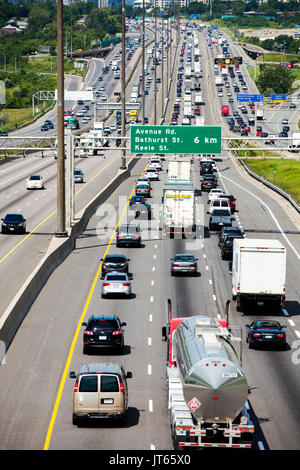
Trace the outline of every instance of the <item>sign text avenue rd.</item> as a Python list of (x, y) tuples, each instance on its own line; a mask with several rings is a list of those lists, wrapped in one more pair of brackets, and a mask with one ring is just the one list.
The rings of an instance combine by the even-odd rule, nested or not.
[(131, 153), (153, 153), (176, 154), (196, 154), (202, 153), (221, 154), (222, 134), (222, 126), (143, 126), (135, 125), (130, 127), (131, 133)]

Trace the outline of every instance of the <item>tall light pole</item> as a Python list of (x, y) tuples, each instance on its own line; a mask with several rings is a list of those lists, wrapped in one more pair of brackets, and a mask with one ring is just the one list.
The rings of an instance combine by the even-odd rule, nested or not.
[(145, 93), (144, 95), (145, 87), (145, 37), (145, 0), (143, 0), (142, 17), (142, 123), (144, 126), (145, 110)]
[(65, 169), (64, 156), (65, 152), (64, 137), (64, 60), (63, 27), (63, 0), (57, 0), (57, 226), (56, 237), (62, 237), (67, 236), (66, 227), (65, 200)]
[(121, 164), (120, 169), (126, 169), (126, 148), (125, 135), (126, 113), (126, 106), (125, 85), (126, 87), (125, 80), (125, 23), (125, 0), (122, 0), (122, 59), (121, 82), (121, 125), (122, 147), (122, 151)]
[(154, 50), (154, 125), (158, 124), (157, 123), (157, 93), (156, 89), (157, 85), (157, 47), (156, 49), (157, 37), (157, 0), (154, 0), (155, 14), (155, 38), (154, 43), (155, 41)]
[(162, 93), (161, 112), (161, 117), (163, 117), (164, 111), (164, 12), (162, 12), (162, 28), (161, 33), (162, 43), (161, 68), (161, 73)]

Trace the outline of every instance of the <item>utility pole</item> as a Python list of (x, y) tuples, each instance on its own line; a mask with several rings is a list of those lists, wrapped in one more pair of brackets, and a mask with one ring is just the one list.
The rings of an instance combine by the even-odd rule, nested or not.
[(161, 73), (162, 93), (161, 112), (161, 118), (163, 118), (164, 110), (164, 12), (162, 12), (162, 25), (161, 34), (162, 44), (161, 63)]
[(154, 125), (157, 125), (157, 93), (156, 89), (157, 85), (157, 47), (156, 49), (157, 37), (157, 0), (154, 0), (155, 12), (155, 36), (154, 55)]
[(121, 164), (120, 169), (126, 169), (126, 148), (125, 134), (126, 114), (126, 110), (125, 81), (125, 0), (122, 0), (122, 59), (121, 82), (121, 111), (122, 109), (121, 118), (121, 126), (122, 146), (122, 151)]
[(65, 152), (64, 137), (64, 72), (63, 29), (63, 0), (57, 0), (57, 226), (56, 237), (63, 237), (67, 236), (66, 227), (65, 200), (65, 171), (64, 156)]
[(144, 126), (145, 110), (145, 93), (144, 95), (145, 87), (145, 37), (145, 0), (143, 0), (142, 15), (142, 123)]
[(72, 18), (72, 6), (73, 0), (71, 0), (70, 9), (70, 55), (71, 59), (73, 56), (72, 49), (73, 49), (72, 42), (73, 31)]

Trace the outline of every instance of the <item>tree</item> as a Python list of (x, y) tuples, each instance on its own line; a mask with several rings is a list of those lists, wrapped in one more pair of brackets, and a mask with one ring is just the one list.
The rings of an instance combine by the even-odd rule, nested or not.
[(264, 94), (270, 89), (274, 90), (274, 94), (284, 94), (288, 92), (291, 88), (293, 80), (293, 76), (290, 70), (276, 65), (260, 64), (260, 71), (258, 81), (257, 81), (260, 91)]

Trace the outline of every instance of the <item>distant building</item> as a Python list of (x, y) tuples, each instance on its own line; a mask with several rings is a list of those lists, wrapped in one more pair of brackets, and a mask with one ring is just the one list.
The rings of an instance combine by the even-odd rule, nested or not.
[(9, 25), (7, 25), (0, 29), (1, 33), (1, 34), (6, 35), (16, 33), (21, 33), (23, 32), (22, 29), (19, 28), (15, 26)]

